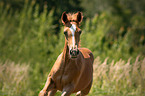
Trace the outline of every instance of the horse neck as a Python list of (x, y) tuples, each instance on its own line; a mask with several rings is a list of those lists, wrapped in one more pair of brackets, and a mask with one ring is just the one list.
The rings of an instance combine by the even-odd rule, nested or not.
[(66, 39), (65, 38), (65, 43), (63, 51), (63, 60), (65, 63), (67, 59), (68, 60), (70, 58), (69, 54), (69, 50)]

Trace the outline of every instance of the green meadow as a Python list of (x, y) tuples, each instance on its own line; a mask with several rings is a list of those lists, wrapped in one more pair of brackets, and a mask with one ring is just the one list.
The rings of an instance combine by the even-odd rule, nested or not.
[[(85, 0), (83, 1), (77, 0), (73, 2), (73, 0), (65, 0), (67, 5), (62, 1), (56, 0), (56, 4), (53, 0), (49, 0), (53, 2), (37, 0), (13, 0), (15, 1), (7, 0), (2, 0), (0, 3), (0, 96), (38, 96), (39, 91), (43, 88), (48, 75), (55, 61), (64, 48), (64, 42), (63, 25), (61, 22), (61, 15), (63, 11), (72, 12), (82, 11), (84, 15), (84, 19), (80, 27), (82, 29), (81, 40), (81, 47), (85, 47), (90, 49), (93, 53), (95, 58), (94, 65), (93, 84), (90, 92), (87, 96), (145, 96), (145, 23), (144, 2), (143, 0), (139, 3), (136, 4), (137, 0), (132, 1), (120, 0), (112, 0), (109, 2), (104, 0), (100, 4), (99, 0), (91, 0), (95, 3), (86, 3), (90, 0)], [(59, 90), (55, 96), (60, 96)], [(72, 8), (66, 8), (70, 6)], [(98, 5), (102, 4), (102, 6)]]

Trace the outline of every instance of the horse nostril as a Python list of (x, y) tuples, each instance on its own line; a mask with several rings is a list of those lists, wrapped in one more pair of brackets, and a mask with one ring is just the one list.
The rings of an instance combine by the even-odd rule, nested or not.
[(70, 50), (70, 54), (72, 55), (72, 50)]

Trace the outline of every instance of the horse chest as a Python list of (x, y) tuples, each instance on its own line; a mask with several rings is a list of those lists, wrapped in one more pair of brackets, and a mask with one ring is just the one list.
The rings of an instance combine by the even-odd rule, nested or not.
[(64, 72), (63, 72), (61, 80), (62, 84), (68, 83), (76, 81), (76, 79), (78, 76), (80, 72), (80, 70), (77, 65), (76, 67), (76, 64), (72, 63), (74, 64), (69, 64), (72, 66), (67, 66), (64, 68)]
[(52, 72), (52, 76), (53, 78), (55, 83), (58, 90), (62, 90), (64, 88), (62, 87), (72, 82), (77, 82), (79, 78), (78, 78), (80, 75), (82, 68), (81, 60), (78, 61), (76, 58), (76, 60), (72, 59), (74, 60), (68, 60), (68, 61), (67, 63), (63, 63), (61, 60), (63, 59), (59, 59), (62, 57), (60, 55), (57, 61), (58, 62), (54, 64), (53, 68), (51, 74)]

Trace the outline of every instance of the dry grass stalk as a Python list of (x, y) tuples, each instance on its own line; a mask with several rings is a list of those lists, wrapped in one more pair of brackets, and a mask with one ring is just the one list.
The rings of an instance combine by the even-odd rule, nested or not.
[[(103, 63), (100, 62), (99, 57), (97, 57), (94, 63), (94, 81), (96, 85), (102, 89), (108, 90), (108, 94), (112, 93), (114, 92), (118, 94), (119, 93), (131, 95), (145, 95), (145, 57), (143, 60), (139, 60), (139, 56), (135, 59), (137, 60), (133, 63), (130, 63), (131, 59), (130, 57), (130, 60), (129, 58), (127, 63), (123, 60), (121, 60), (121, 59), (117, 62), (115, 64), (113, 60), (112, 63), (107, 63), (108, 58), (107, 57)], [(112, 90), (111, 92), (109, 91)]]
[(3, 64), (4, 63), (0, 63), (0, 92), (1, 90), (0, 95), (4, 96), (3, 95), (9, 96), (21, 94), (21, 93), (25, 88), (26, 84), (27, 86), (28, 74), (28, 70), (29, 66), (25, 64), (16, 64), (13, 62), (7, 61)]

